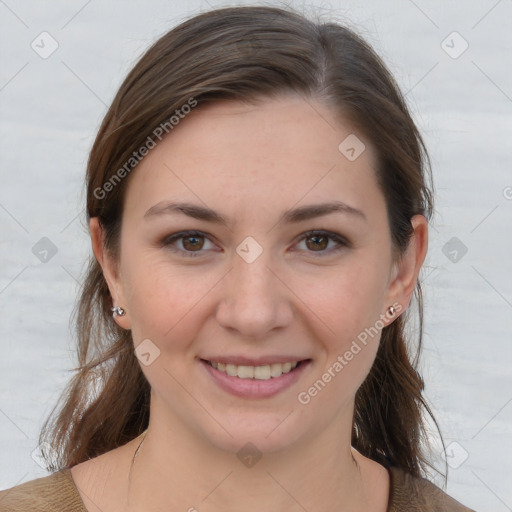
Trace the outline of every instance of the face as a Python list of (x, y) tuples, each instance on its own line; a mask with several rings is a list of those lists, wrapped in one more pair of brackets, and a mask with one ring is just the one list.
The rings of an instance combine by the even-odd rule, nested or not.
[[(250, 439), (261, 451), (274, 452), (351, 422), (354, 396), (370, 369), (378, 347), (381, 328), (395, 319), (384, 315), (392, 303), (398, 312), (408, 304), (420, 264), (413, 255), (404, 268), (394, 264), (385, 200), (375, 178), (376, 158), (371, 144), (322, 104), (293, 95), (249, 105), (229, 100), (197, 108), (144, 158), (128, 180), (122, 224), (119, 259), (115, 271), (102, 261), (115, 303), (121, 305), (128, 313), (117, 321), (132, 332), (135, 348), (143, 343), (146, 364), (140, 364), (152, 388), (152, 416), (192, 433), (209, 444), (225, 450), (237, 450)], [(366, 149), (352, 162), (337, 147), (354, 133), (364, 142)], [(217, 370), (206, 361), (222, 364)]]

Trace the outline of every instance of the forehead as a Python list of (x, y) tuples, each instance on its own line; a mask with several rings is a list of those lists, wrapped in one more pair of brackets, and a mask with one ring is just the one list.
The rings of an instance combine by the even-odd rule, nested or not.
[[(378, 208), (384, 204), (375, 176), (376, 159), (371, 144), (347, 123), (333, 115), (332, 109), (314, 100), (292, 95), (273, 99), (260, 99), (255, 104), (238, 101), (222, 101), (200, 106), (184, 117), (162, 141), (157, 144), (133, 171), (126, 196), (126, 208), (139, 216), (158, 201), (173, 199), (192, 200), (229, 214), (237, 215), (244, 211), (256, 212), (287, 209), (298, 203), (311, 203), (329, 199), (343, 201), (355, 207), (372, 203)], [(365, 147), (359, 156), (353, 160), (353, 152), (346, 153), (346, 140), (358, 153)]]

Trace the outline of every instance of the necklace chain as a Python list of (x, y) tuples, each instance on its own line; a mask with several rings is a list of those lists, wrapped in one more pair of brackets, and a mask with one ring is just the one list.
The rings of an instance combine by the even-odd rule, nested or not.
[(143, 433), (144, 435), (135, 452), (130, 466), (129, 477), (129, 483), (131, 483), (131, 476), (133, 468), (134, 463), (137, 456), (143, 444), (146, 437), (147, 431), (149, 429), (146, 429)]

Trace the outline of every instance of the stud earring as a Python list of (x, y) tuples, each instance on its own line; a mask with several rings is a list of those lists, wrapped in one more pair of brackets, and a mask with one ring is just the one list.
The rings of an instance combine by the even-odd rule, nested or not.
[(395, 310), (394, 306), (390, 306), (388, 309), (388, 311), (391, 317), (392, 316), (393, 316), (395, 312)]
[(127, 313), (126, 312), (122, 307), (118, 306), (111, 307), (112, 315), (115, 319), (116, 316), (123, 316)]

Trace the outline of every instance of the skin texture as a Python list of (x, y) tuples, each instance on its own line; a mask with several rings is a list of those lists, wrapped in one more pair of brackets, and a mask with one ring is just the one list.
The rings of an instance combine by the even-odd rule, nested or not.
[[(90, 511), (97, 507), (117, 510), (132, 510), (189, 509), (208, 511), (354, 510), (386, 510), (389, 485), (387, 470), (350, 448), (354, 395), (371, 368), (380, 340), (380, 331), (306, 406), (296, 398), (322, 376), (365, 329), (375, 325), (391, 304), (400, 304), (394, 318), (384, 318), (385, 326), (408, 307), (427, 248), (427, 220), (419, 214), (412, 219), (414, 234), (404, 258), (394, 263), (384, 196), (375, 179), (376, 158), (370, 142), (318, 102), (298, 96), (285, 96), (252, 104), (227, 101), (196, 108), (129, 175), (118, 260), (104, 250), (97, 218), (89, 223), (95, 255), (102, 266), (114, 301), (128, 312), (116, 322), (132, 332), (135, 347), (148, 338), (161, 352), (150, 366), (140, 365), (152, 388), (150, 425), (143, 445), (137, 457), (128, 489), (128, 469), (140, 439), (73, 468), (73, 476)], [(310, 358), (313, 362), (293, 385), (272, 398), (246, 399), (233, 396), (215, 385), (199, 360), (217, 355), (290, 356), (290, 361)], [(339, 200), (362, 211), (367, 219), (344, 213), (335, 213), (289, 225), (278, 220), (287, 209)], [(181, 201), (209, 207), (227, 218), (227, 224), (217, 224), (180, 215), (163, 214), (143, 218), (148, 209), (163, 201)], [(355, 161), (349, 161), (337, 148), (350, 133), (355, 133), (367, 147)], [(250, 440), (264, 456), (252, 467), (245, 467), (235, 455)], [(264, 251), (249, 264), (235, 250), (250, 235)], [(336, 251), (336, 240), (323, 241), (304, 234), (313, 229), (337, 233), (350, 242)], [(162, 240), (183, 230), (200, 230), (205, 237), (182, 239), (166, 245)], [(178, 253), (179, 249), (198, 255), (193, 257)]]

